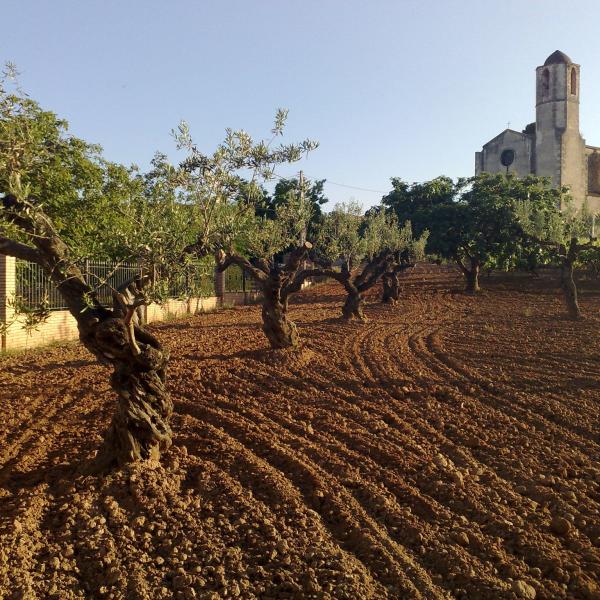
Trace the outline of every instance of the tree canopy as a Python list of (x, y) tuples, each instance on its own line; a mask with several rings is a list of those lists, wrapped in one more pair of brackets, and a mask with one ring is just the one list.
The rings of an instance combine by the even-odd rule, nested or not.
[(511, 175), (495, 174), (483, 174), (470, 178), (460, 179), (455, 182), (443, 176), (427, 182), (410, 186), (397, 179), (392, 180), (394, 188), (384, 199), (384, 203), (397, 214), (410, 219), (416, 232), (427, 229), (430, 233), (427, 245), (428, 252), (456, 262), (463, 272), (467, 280), (467, 288), (471, 291), (478, 290), (478, 275), (481, 268), (511, 267), (533, 250), (517, 216), (517, 210), (520, 202), (527, 200), (536, 207), (536, 214), (556, 212), (566, 191), (553, 189), (547, 179), (531, 176), (519, 179)]

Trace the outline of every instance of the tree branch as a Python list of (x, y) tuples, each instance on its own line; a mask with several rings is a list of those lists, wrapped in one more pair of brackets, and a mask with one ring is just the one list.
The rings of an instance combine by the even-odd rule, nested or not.
[(454, 259), (465, 276), (470, 272), (465, 266), (462, 261), (462, 257), (459, 257), (458, 253), (454, 253)]
[(330, 270), (317, 267), (318, 268), (304, 269), (296, 273), (292, 281), (283, 287), (281, 294), (282, 299), (285, 300), (290, 295), (301, 290), (302, 285), (308, 278), (318, 276), (330, 276)]
[(199, 259), (203, 258), (209, 254), (209, 249), (202, 241), (197, 241), (193, 243), (185, 246), (181, 252), (179, 259), (180, 262), (184, 262), (186, 258), (186, 255), (192, 255)]
[[(90, 309), (88, 300), (93, 294), (93, 290), (86, 282), (80, 270), (69, 258), (69, 250), (67, 246), (57, 233), (51, 220), (32, 200), (20, 201), (13, 195), (5, 195), (2, 201), (5, 212), (5, 218), (19, 227), (30, 239), (36, 248), (36, 254), (32, 255), (30, 247), (23, 245), (10, 247), (24, 249), (27, 254), (27, 261), (35, 257), (35, 261), (42, 266), (44, 270), (56, 285), (71, 313), (80, 325), (84, 323), (95, 323), (97, 319)], [(101, 307), (95, 307), (99, 311), (108, 312)], [(5, 243), (5, 249), (10, 246)]]
[(216, 257), (217, 263), (217, 272), (223, 272), (230, 266), (235, 264), (239, 266), (249, 275), (261, 284), (265, 283), (268, 278), (267, 274), (263, 272), (260, 268), (254, 266), (244, 257), (234, 254), (228, 254), (222, 253), (222, 255)]
[(366, 275), (367, 269), (365, 269), (361, 275), (362, 277), (360, 283), (356, 283), (360, 277), (354, 282), (360, 293), (364, 292), (372, 287), (388, 268), (388, 256), (380, 256), (370, 270), (371, 274), (367, 277)]
[(299, 246), (292, 251), (289, 256), (284, 267), (284, 271), (289, 274), (295, 273), (299, 267), (301, 262), (305, 256), (308, 251), (312, 248), (312, 244), (306, 240), (301, 246)]
[(41, 255), (36, 249), (16, 241), (0, 236), (0, 254), (15, 257), (15, 258), (32, 262), (39, 264), (41, 263)]
[(587, 242), (583, 244), (578, 244), (578, 249), (583, 250), (591, 248), (596, 247), (597, 238), (592, 238)]
[[(358, 289), (369, 280), (372, 278), (372, 274), (376, 274), (375, 279), (377, 279), (383, 272), (380, 267), (384, 266), (387, 268), (390, 256), (389, 251), (384, 250), (367, 263), (362, 272), (355, 277), (354, 284)], [(372, 283), (364, 289), (368, 289), (373, 285)]]
[(414, 268), (416, 265), (416, 263), (401, 263), (403, 264), (398, 264), (393, 267), (392, 271), (394, 274), (398, 274), (403, 271), (406, 270)]
[(254, 266), (261, 270), (262, 271), (267, 275), (269, 275), (271, 268), (269, 261), (263, 258), (259, 258), (254, 261)]
[(462, 244), (461, 247), (465, 253), (466, 257), (470, 260), (472, 260), (473, 257), (472, 256), (467, 245), (466, 244)]

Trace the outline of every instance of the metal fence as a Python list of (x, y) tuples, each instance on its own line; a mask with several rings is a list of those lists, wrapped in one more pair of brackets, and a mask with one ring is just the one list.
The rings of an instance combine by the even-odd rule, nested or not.
[(243, 269), (236, 265), (231, 265), (224, 272), (224, 292), (249, 292), (256, 291), (257, 287), (255, 282), (252, 278), (247, 276), (243, 270)]
[(208, 297), (216, 295), (215, 287), (214, 266), (214, 262), (212, 261), (198, 261), (190, 264), (180, 273), (170, 279), (169, 284), (169, 296), (173, 298), (200, 297)]
[[(38, 264), (26, 261), (16, 260), (16, 281), (15, 292), (20, 303), (26, 308), (34, 308), (44, 304), (51, 310), (63, 310), (67, 308), (62, 297), (54, 284)], [(132, 263), (120, 263), (108, 261), (85, 261), (80, 266), (90, 287), (96, 290), (99, 301), (106, 306), (112, 306), (112, 291), (141, 273), (139, 265)], [(174, 298), (196, 296), (206, 297), (215, 295), (214, 266), (206, 262), (193, 263), (169, 282), (169, 295)]]
[[(16, 260), (16, 296), (23, 305), (30, 308), (46, 304), (50, 310), (63, 310), (67, 308), (61, 295), (55, 285), (46, 274), (40, 265), (32, 262)], [(140, 267), (133, 263), (120, 263), (104, 261), (85, 261), (81, 267), (90, 286), (96, 290), (99, 301), (108, 306), (112, 304), (112, 290), (136, 276), (140, 274)]]

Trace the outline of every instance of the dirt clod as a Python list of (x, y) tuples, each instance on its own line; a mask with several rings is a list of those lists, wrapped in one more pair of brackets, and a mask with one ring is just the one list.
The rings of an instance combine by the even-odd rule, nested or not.
[(536, 596), (536, 589), (524, 581), (520, 580), (514, 580), (512, 584), (512, 588), (518, 598), (523, 598), (529, 600), (535, 600)]
[(551, 522), (551, 528), (553, 532), (560, 535), (564, 535), (568, 533), (571, 529), (571, 524), (570, 520), (560, 516), (555, 516)]

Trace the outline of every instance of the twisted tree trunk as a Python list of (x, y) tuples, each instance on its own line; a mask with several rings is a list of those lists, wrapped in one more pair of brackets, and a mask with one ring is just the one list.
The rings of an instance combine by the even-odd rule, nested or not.
[(353, 275), (351, 262), (347, 259), (342, 265), (341, 271), (334, 271), (330, 263), (324, 261), (317, 268), (309, 269), (298, 272), (289, 288), (300, 289), (301, 283), (309, 277), (318, 276), (326, 276), (338, 281), (344, 288), (347, 294), (342, 309), (342, 318), (348, 321), (352, 320), (367, 321), (363, 308), (363, 294), (374, 286), (379, 279), (388, 268), (391, 257), (387, 251), (383, 251), (365, 264), (360, 272)]
[(114, 294), (120, 299), (111, 310), (100, 305), (93, 290), (86, 282), (79, 268), (70, 260), (68, 248), (56, 232), (50, 219), (33, 203), (19, 201), (12, 196), (5, 196), (3, 203), (10, 220), (28, 235), (34, 247), (0, 237), (0, 250), (4, 253), (38, 263), (53, 281), (77, 323), (81, 342), (102, 363), (112, 366), (111, 386), (117, 394), (117, 409), (91, 470), (98, 471), (142, 459), (158, 459), (161, 452), (170, 446), (172, 434), (169, 422), (172, 411), (172, 403), (165, 387), (166, 370), (169, 355), (154, 336), (135, 325), (135, 312), (139, 305), (130, 304), (125, 294)]
[(104, 470), (113, 466), (146, 459), (159, 460), (160, 456), (172, 443), (172, 432), (169, 421), (173, 410), (173, 404), (166, 389), (166, 372), (169, 354), (154, 336), (139, 328), (135, 327), (135, 340), (139, 353), (133, 349), (127, 326), (122, 318), (107, 318), (94, 327), (87, 335), (82, 335), (83, 344), (102, 361), (113, 366), (111, 385), (117, 396), (117, 407), (93, 466), (95, 470)]
[(400, 287), (399, 274), (393, 271), (384, 273), (382, 280), (383, 286), (382, 303), (385, 303), (395, 305), (399, 299), (400, 293)]
[[(115, 307), (111, 312), (99, 306), (92, 309), (88, 308), (78, 315), (78, 326), (81, 340), (85, 347), (96, 356), (101, 363), (112, 366), (111, 385), (117, 396), (117, 406), (104, 440), (91, 466), (90, 471), (98, 472), (139, 460), (151, 459), (158, 461), (161, 454), (172, 444), (172, 431), (170, 425), (173, 403), (166, 389), (166, 376), (169, 354), (155, 336), (133, 324), (134, 307), (127, 316)], [(62, 283), (59, 288), (64, 297), (72, 298), (70, 280)]]
[(366, 321), (366, 317), (363, 308), (363, 299), (361, 294), (356, 287), (352, 286), (346, 287), (347, 295), (345, 302), (342, 308), (342, 315), (344, 319), (348, 321), (353, 320)]
[(415, 263), (411, 263), (408, 249), (395, 254), (394, 264), (383, 273), (382, 279), (383, 287), (382, 302), (395, 305), (400, 297), (400, 274), (415, 267)]
[(576, 284), (574, 278), (574, 264), (577, 258), (579, 247), (576, 239), (572, 239), (568, 249), (563, 257), (561, 265), (561, 286), (570, 319), (581, 319), (583, 318), (578, 301), (578, 294)]
[[(152, 276), (145, 274), (146, 275), (139, 274), (127, 280), (117, 287), (117, 291), (126, 302), (130, 304), (134, 303), (146, 286), (154, 280)], [(134, 310), (132, 321), (134, 325), (143, 326), (145, 323), (145, 319), (146, 315), (144, 310), (145, 306), (141, 305)]]
[(299, 342), (299, 337), (296, 325), (287, 318), (287, 295), (284, 302), (281, 297), (281, 279), (278, 277), (273, 277), (273, 279), (266, 282), (263, 286), (263, 292), (262, 317), (263, 323), (262, 328), (272, 348), (277, 349), (293, 347), (297, 346)]
[(343, 284), (349, 294), (343, 308), (343, 315), (345, 319), (356, 318), (362, 321), (366, 320), (363, 310), (362, 304), (363, 294), (373, 287), (382, 276), (389, 270), (394, 258), (394, 253), (384, 250), (377, 255), (370, 258), (360, 273), (359, 273), (352, 279)]
[(307, 253), (312, 247), (311, 242), (304, 242), (288, 254), (284, 263), (279, 263), (272, 259), (254, 259), (252, 263), (244, 257), (233, 253), (228, 255), (220, 250), (215, 256), (219, 271), (223, 271), (232, 264), (237, 264), (251, 277), (256, 281), (262, 292), (262, 328), (273, 350), (299, 346), (299, 335), (295, 324), (287, 317), (288, 302), (290, 295), (300, 290), (304, 279), (296, 277), (302, 261)]

